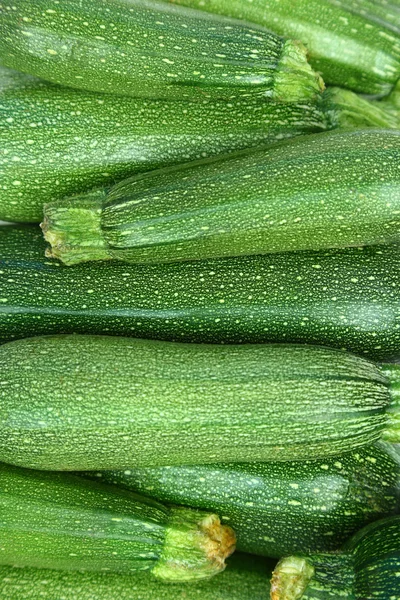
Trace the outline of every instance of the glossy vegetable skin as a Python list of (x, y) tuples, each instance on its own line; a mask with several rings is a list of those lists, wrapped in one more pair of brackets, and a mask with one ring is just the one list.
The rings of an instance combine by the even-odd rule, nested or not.
[(114, 186), (105, 197), (95, 204), (82, 197), (48, 204), (44, 208), (43, 232), (51, 247), (48, 254), (70, 265), (87, 260), (119, 259), (127, 262), (148, 263), (194, 260), (216, 257), (375, 244), (400, 241), (400, 130), (372, 130), (333, 131), (286, 141), (272, 147), (236, 153), (219, 159), (195, 162), (134, 177)]
[(398, 600), (400, 592), (398, 571), (400, 564), (400, 516), (395, 516), (370, 524), (352, 537), (339, 554), (319, 554), (308, 556), (293, 556), (282, 559), (275, 568), (271, 588), (271, 600), (328, 600), (332, 598), (348, 598), (352, 600)]
[[(43, 204), (97, 186), (108, 186), (134, 173), (253, 146), (304, 133), (323, 131), (339, 123), (341, 116), (337, 114), (334, 103), (328, 97), (326, 107), (313, 103), (287, 104), (261, 101), (249, 98), (228, 102), (205, 99), (201, 102), (138, 99), (97, 94), (64, 88), (0, 67), (0, 165), (1, 173), (0, 220), (41, 222), (43, 215)], [(368, 108), (356, 111), (359, 115), (371, 112)]]
[(58, 470), (98, 470), (163, 465), (276, 460), (298, 460), (336, 455), (367, 445), (382, 437), (393, 442), (400, 442), (398, 365), (385, 365), (385, 373), (374, 364), (350, 354), (320, 347), (284, 345), (222, 345), (188, 344), (98, 336), (67, 336), (29, 338), (0, 346), (0, 460), (27, 467)]
[(223, 521), (232, 526), (237, 536), (237, 548), (246, 552), (279, 558), (292, 553), (336, 550), (354, 533), (368, 522), (398, 512), (400, 508), (400, 454), (395, 452), (390, 444), (379, 443), (338, 457), (315, 460), (271, 463), (224, 464), (166, 467), (117, 471), (86, 472), (85, 476), (144, 494), (164, 502), (185, 505), (214, 511), (223, 516)]
[(0, 227), (0, 342), (37, 335), (63, 333), (84, 333), (118, 335), (189, 342), (232, 343), (290, 342), (319, 344), (342, 348), (382, 360), (398, 356), (400, 343), (400, 250), (393, 245), (310, 252), (274, 254), (269, 255), (160, 265), (130, 265), (118, 262), (86, 263), (67, 270), (44, 256), (45, 243), (38, 227), (26, 226)]
[[(400, 77), (400, 53), (399, 38), (400, 32), (392, 27), (395, 17), (385, 14), (384, 3), (377, 0), (352, 0), (348, 1), (326, 0), (250, 0), (169, 0), (173, 3), (200, 9), (214, 13), (230, 16), (260, 24), (280, 35), (302, 41), (307, 46), (310, 62), (317, 71), (321, 72), (327, 84), (343, 86), (368, 95), (386, 95)], [(393, 13), (389, 4), (387, 12)]]
[(147, 570), (161, 580), (176, 582), (206, 579), (222, 571), (225, 566), (224, 561), (235, 549), (235, 535), (230, 527), (222, 526), (217, 515), (207, 512), (178, 507), (170, 508), (142, 496), (64, 473), (48, 473), (23, 469), (3, 464), (0, 468), (0, 491), (2, 534), (0, 564), (66, 570), (103, 571), (127, 573)]
[(48, 0), (15, 0), (12, 11), (0, 5), (0, 17), (3, 33), (0, 40), (0, 60), (2, 64), (60, 84), (100, 92), (157, 98), (190, 99), (221, 98), (226, 100), (253, 95), (279, 101), (299, 101), (311, 99), (323, 88), (323, 82), (307, 63), (306, 48), (300, 43), (284, 39), (259, 27), (168, 5), (160, 2), (144, 0), (96, 0), (74, 0), (49, 8)]
[(265, 560), (252, 556), (235, 553), (229, 560), (227, 569), (217, 577), (207, 581), (169, 585), (159, 581), (146, 572), (129, 575), (110, 573), (97, 573), (63, 572), (44, 569), (0, 567), (0, 594), (8, 600), (87, 600), (200, 600), (259, 600), (269, 600), (269, 582), (274, 565)]

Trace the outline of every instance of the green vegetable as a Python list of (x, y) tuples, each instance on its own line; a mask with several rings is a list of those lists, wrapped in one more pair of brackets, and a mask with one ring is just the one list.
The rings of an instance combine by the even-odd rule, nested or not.
[[(343, 92), (329, 93), (326, 103), (276, 103), (247, 98), (227, 102), (205, 99), (201, 102), (134, 99), (89, 93), (61, 87), (0, 67), (0, 164), (1, 176), (0, 219), (14, 221), (41, 221), (43, 214), (43, 203), (87, 190), (95, 186), (108, 186), (134, 173), (257, 145), (300, 134), (322, 131), (353, 119), (355, 115), (379, 125), (385, 114), (371, 114), (371, 106), (360, 106), (358, 97), (350, 98), (349, 107), (335, 108), (335, 101), (344, 102)], [(353, 110), (353, 116), (347, 117), (348, 112)]]
[(351, 354), (321, 347), (280, 345), (198, 345), (123, 338), (63, 335), (23, 339), (0, 346), (0, 460), (27, 467), (60, 470), (99, 470), (146, 466), (300, 459), (335, 455), (369, 444), (381, 437), (394, 443), (400, 441), (398, 365), (386, 365), (384, 374), (376, 365)]
[(398, 35), (400, 32), (400, 4), (394, 0), (390, 1), (386, 0), (334, 0), (335, 4), (357, 15), (360, 15), (386, 28), (391, 29)]
[(68, 265), (87, 260), (118, 259), (130, 262), (166, 262), (214, 257), (361, 245), (398, 241), (400, 237), (400, 130), (355, 130), (329, 132), (312, 136), (305, 136), (267, 148), (241, 152), (222, 158), (191, 163), (134, 177), (114, 186), (104, 198), (95, 203), (84, 196), (46, 205), (43, 227), (46, 239), (51, 245), (48, 256), (60, 259)]
[(217, 515), (182, 507), (168, 508), (156, 502), (129, 492), (64, 473), (37, 472), (7, 465), (0, 465), (1, 538), (0, 564), (68, 570), (113, 571), (129, 573), (149, 569), (156, 577), (168, 581), (190, 581), (211, 577), (225, 568), (224, 560), (235, 548), (235, 535), (230, 527), (221, 525)]
[(269, 582), (273, 566), (258, 557), (235, 554), (229, 561), (228, 568), (221, 574), (211, 580), (185, 584), (166, 585), (145, 572), (132, 575), (109, 573), (95, 573), (65, 572), (27, 568), (0, 567), (0, 593), (2, 598), (9, 600), (77, 600), (247, 600), (269, 600)]
[(378, 443), (337, 457), (316, 460), (270, 463), (224, 464), (165, 467), (119, 471), (86, 472), (85, 476), (141, 493), (165, 502), (212, 510), (223, 516), (223, 521), (232, 526), (237, 536), (237, 547), (244, 551), (267, 556), (279, 557), (298, 552), (310, 552), (335, 550), (366, 523), (400, 511), (400, 455), (393, 451), (391, 444)]
[(72, 269), (60, 268), (60, 263), (47, 260), (44, 255), (45, 243), (38, 227), (2, 226), (0, 234), (0, 342), (36, 335), (62, 333), (85, 333), (134, 336), (138, 337), (191, 342), (230, 343), (291, 342), (319, 344), (343, 348), (383, 360), (399, 356), (400, 340), (400, 249), (393, 245), (222, 259), (159, 265), (132, 265), (116, 262), (88, 263), (76, 266)]
[(323, 88), (323, 82), (307, 63), (306, 48), (299, 42), (286, 41), (282, 38), (261, 28), (222, 18), (146, 0), (73, 0), (49, 8), (49, 0), (15, 0), (11, 11), (5, 5), (0, 6), (2, 33), (0, 40), (0, 62), (6, 66), (41, 77), (56, 83), (89, 90), (116, 94), (157, 98), (194, 99), (216, 98), (229, 99), (254, 95), (279, 101), (299, 101), (311, 99)]
[[(384, 2), (361, 0), (340, 1), (334, 0), (250, 0), (170, 0), (174, 3), (234, 17), (259, 24), (280, 35), (299, 40), (306, 44), (312, 66), (321, 73), (328, 84), (338, 85), (371, 95), (384, 95), (389, 93), (391, 88), (400, 77), (400, 32), (392, 29), (392, 20), (388, 17), (383, 20), (375, 17), (385, 11), (377, 7)], [(359, 7), (354, 12), (354, 6)]]
[(400, 596), (399, 574), (400, 562), (400, 516), (395, 516), (370, 524), (354, 536), (345, 546), (340, 554), (326, 554), (306, 556), (293, 556), (282, 559), (276, 567), (271, 584), (271, 600), (330, 600), (334, 598), (346, 598), (350, 600), (398, 600)]

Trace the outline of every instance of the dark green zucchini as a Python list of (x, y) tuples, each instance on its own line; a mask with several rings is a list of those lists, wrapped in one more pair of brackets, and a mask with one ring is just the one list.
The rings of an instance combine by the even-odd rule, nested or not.
[(369, 522), (400, 511), (400, 455), (393, 450), (390, 444), (378, 443), (341, 456), (317, 461), (308, 460), (278, 463), (218, 464), (211, 465), (163, 467), (148, 469), (131, 469), (119, 471), (86, 472), (86, 476), (149, 496), (162, 501), (215, 511), (233, 528), (237, 536), (237, 547), (243, 551), (277, 558), (299, 552), (329, 551), (337, 549), (354, 533)]
[(5, 566), (0, 566), (0, 596), (6, 600), (69, 600), (269, 600), (269, 583), (273, 567), (268, 561), (252, 556), (236, 553), (228, 560), (228, 568), (218, 576), (206, 581), (169, 585), (158, 581), (146, 572), (130, 575), (110, 573), (97, 573), (65, 572), (27, 568), (22, 569)]
[(221, 345), (189, 344), (97, 336), (62, 335), (23, 339), (0, 346), (0, 460), (27, 467), (60, 470), (101, 470), (131, 467), (275, 460), (296, 460), (336, 455), (370, 444), (381, 438), (394, 442), (400, 442), (399, 401), (397, 394), (399, 365), (385, 365), (384, 372), (374, 364), (351, 354), (323, 347), (284, 345)]
[(57, 261), (48, 261), (44, 255), (45, 243), (38, 227), (24, 226), (2, 226), (0, 232), (0, 342), (37, 335), (61, 333), (83, 333), (121, 335), (188, 342), (231, 343), (290, 342), (319, 344), (343, 348), (382, 360), (400, 356), (400, 249), (394, 245), (340, 249), (315, 252), (287, 253), (159, 265), (132, 265), (116, 262), (87, 263), (64, 270)]
[(225, 568), (225, 560), (235, 549), (235, 534), (229, 526), (221, 525), (219, 517), (212, 513), (181, 507), (168, 508), (161, 504), (133, 493), (64, 473), (51, 473), (22, 469), (0, 463), (1, 544), (0, 563), (9, 565), (67, 570), (105, 571), (127, 573), (148, 570), (158, 578), (167, 581), (192, 581), (209, 578)]
[(285, 141), (272, 147), (240, 152), (221, 158), (190, 163), (133, 177), (113, 187), (105, 198), (95, 203), (84, 196), (48, 204), (44, 207), (45, 218), (42, 226), (47, 240), (51, 246), (48, 256), (60, 259), (69, 265), (87, 260), (116, 259), (138, 263), (167, 262), (215, 257), (375, 244), (400, 240), (400, 130), (370, 130), (334, 131)]
[[(179, 4), (241, 19), (259, 24), (280, 35), (294, 39), (298, 39), (305, 43), (309, 52), (311, 65), (321, 73), (328, 84), (337, 85), (370, 95), (387, 95), (400, 76), (400, 31), (393, 31), (392, 24), (389, 18), (382, 21), (377, 20), (375, 7), (371, 8), (375, 2), (361, 0), (341, 2), (333, 0), (169, 0), (175, 4)], [(364, 10), (353, 10), (355, 5), (362, 6)]]
[[(65, 4), (49, 7), (48, 0), (14, 0), (13, 11), (0, 4), (0, 20), (2, 27), (0, 42), (0, 62), (6, 66), (41, 77), (52, 82), (88, 90), (116, 94), (157, 98), (191, 99), (218, 98), (229, 100), (242, 96), (253, 96), (280, 101), (299, 101), (311, 99), (323, 88), (323, 81), (311, 68), (307, 61), (305, 47), (299, 42), (288, 41), (264, 29), (221, 17), (147, 0), (70, 0)], [(394, 62), (388, 54), (387, 61)]]
[(400, 516), (394, 516), (368, 525), (354, 536), (344, 547), (340, 554), (319, 554), (308, 556), (293, 556), (282, 559), (275, 569), (271, 584), (271, 600), (329, 600), (345, 598), (349, 600), (400, 600), (400, 583), (399, 579), (400, 559)]
[[(265, 102), (250, 98), (229, 102), (203, 99), (203, 102), (150, 100), (102, 95), (62, 88), (4, 68), (0, 68), (0, 219), (12, 221), (41, 221), (43, 214), (43, 203), (87, 190), (95, 186), (106, 186), (135, 173), (274, 141), (299, 134), (316, 132), (346, 124), (357, 114), (368, 123), (380, 124), (386, 115), (371, 112), (371, 106), (362, 106), (356, 97), (350, 99), (351, 108), (343, 105), (345, 92), (335, 92), (333, 99), (329, 97), (319, 103), (283, 103)], [(336, 109), (335, 100), (341, 105)]]

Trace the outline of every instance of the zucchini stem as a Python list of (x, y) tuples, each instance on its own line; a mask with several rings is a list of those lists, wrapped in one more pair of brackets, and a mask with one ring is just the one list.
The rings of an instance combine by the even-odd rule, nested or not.
[(315, 569), (305, 558), (293, 556), (281, 559), (274, 570), (271, 582), (271, 600), (300, 600), (314, 575)]
[(275, 79), (274, 87), (272, 93), (272, 100), (279, 102), (298, 102), (307, 99), (314, 99), (326, 88), (320, 75), (313, 70), (307, 60), (307, 48), (300, 42), (289, 40), (284, 44)]
[(107, 260), (112, 258), (107, 251), (107, 247), (102, 234), (101, 225), (102, 201), (104, 194), (95, 191), (65, 199), (59, 202), (44, 205), (44, 219), (41, 225), (45, 239), (51, 245), (46, 251), (46, 257), (60, 260), (67, 265), (73, 265), (81, 262), (97, 260)]
[(209, 578), (225, 569), (225, 559), (235, 551), (236, 538), (233, 529), (226, 525), (222, 525), (218, 516), (187, 508), (176, 507), (171, 509), (169, 523), (167, 527), (165, 541), (161, 557), (152, 571), (157, 578), (174, 582), (199, 580)]

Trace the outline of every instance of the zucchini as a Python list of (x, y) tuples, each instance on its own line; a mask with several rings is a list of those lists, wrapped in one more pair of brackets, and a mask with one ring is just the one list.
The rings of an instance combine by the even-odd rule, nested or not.
[(95, 186), (108, 186), (134, 173), (257, 145), (300, 134), (322, 131), (351, 121), (357, 113), (376, 124), (386, 115), (371, 114), (371, 106), (359, 106), (358, 98), (352, 98), (350, 104), (355, 110), (342, 105), (336, 110), (335, 98), (319, 103), (276, 103), (247, 98), (227, 102), (205, 99), (201, 102), (134, 99), (125, 97), (116, 97), (62, 88), (8, 69), (0, 68), (0, 220), (38, 222), (42, 219), (44, 203), (90, 189)]
[(157, 578), (167, 581), (193, 581), (208, 578), (224, 570), (225, 558), (233, 552), (235, 545), (235, 534), (229, 526), (221, 525), (219, 517), (212, 513), (180, 507), (168, 508), (159, 503), (124, 490), (63, 473), (38, 472), (0, 464), (1, 544), (0, 564), (67, 570), (105, 571), (127, 573), (148, 570)]
[[(311, 99), (323, 88), (323, 81), (308, 65), (305, 47), (298, 42), (288, 41), (264, 29), (224, 18), (148, 0), (70, 0), (60, 6), (49, 7), (49, 0), (14, 0), (12, 11), (0, 4), (0, 19), (2, 26), (2, 35), (0, 39), (0, 61), (3, 65), (44, 78), (55, 83), (98, 92), (155, 98), (190, 99), (218, 98), (229, 100), (242, 96), (253, 96), (280, 101), (299, 101)], [(387, 61), (393, 62), (388, 54)]]
[(354, 533), (369, 522), (397, 512), (400, 508), (400, 455), (392, 450), (392, 446), (381, 442), (337, 457), (315, 460), (271, 463), (223, 464), (165, 467), (116, 471), (86, 472), (85, 476), (143, 494), (164, 502), (211, 510), (223, 516), (222, 520), (233, 528), (237, 536), (237, 548), (242, 551), (278, 558), (293, 553), (337, 550)]
[(400, 441), (399, 403), (397, 373), (400, 365), (387, 365), (384, 372), (374, 364), (351, 354), (322, 347), (281, 345), (199, 345), (99, 336), (60, 335), (23, 339), (0, 346), (0, 460), (25, 467), (60, 470), (101, 470), (131, 467), (274, 460), (294, 460), (335, 455), (370, 444), (381, 437), (395, 443)]
[[(334, 0), (245, 0), (169, 0), (175, 4), (206, 10), (212, 13), (230, 16), (260, 24), (279, 35), (300, 40), (308, 47), (310, 64), (320, 73), (328, 84), (337, 85), (370, 95), (386, 95), (400, 77), (400, 32), (393, 30), (390, 20), (379, 21), (375, 19), (375, 1), (370, 2), (366, 0), (339, 2)], [(355, 4), (362, 6), (364, 11), (352, 11)]]
[(360, 15), (372, 21), (385, 28), (392, 29), (396, 34), (400, 34), (400, 4), (395, 1), (390, 2), (386, 0), (333, 0), (334, 4), (335, 4), (358, 15)]
[(316, 252), (287, 253), (159, 265), (131, 265), (117, 262), (87, 263), (75, 266), (73, 270), (60, 268), (60, 262), (47, 260), (44, 255), (45, 243), (38, 227), (24, 226), (2, 226), (0, 234), (0, 342), (37, 335), (63, 333), (84, 333), (133, 336), (186, 342), (231, 343), (289, 342), (318, 344), (343, 348), (381, 360), (398, 357), (400, 345), (400, 249), (393, 245), (328, 250)]
[(356, 534), (345, 546), (340, 554), (318, 554), (304, 557), (298, 556), (287, 557), (281, 560), (275, 569), (271, 584), (271, 600), (329, 600), (335, 598), (347, 598), (351, 600), (400, 600), (399, 570), (400, 566), (400, 516), (395, 516), (370, 524)]
[(45, 236), (51, 247), (47, 256), (60, 259), (69, 265), (87, 260), (116, 259), (132, 262), (166, 262), (234, 255), (241, 255), (386, 243), (400, 240), (400, 130), (354, 130), (329, 132), (285, 141), (272, 147), (240, 152), (218, 159), (190, 163), (134, 177), (114, 186), (104, 198), (95, 203), (84, 196), (45, 205), (43, 228)]
[(7, 600), (80, 600), (200, 600), (269, 600), (269, 583), (273, 567), (269, 562), (256, 557), (236, 553), (229, 559), (228, 568), (217, 577), (205, 581), (181, 584), (166, 585), (145, 572), (132, 575), (110, 573), (66, 572), (28, 568), (14, 568), (6, 566), (0, 566), (0, 596)]

